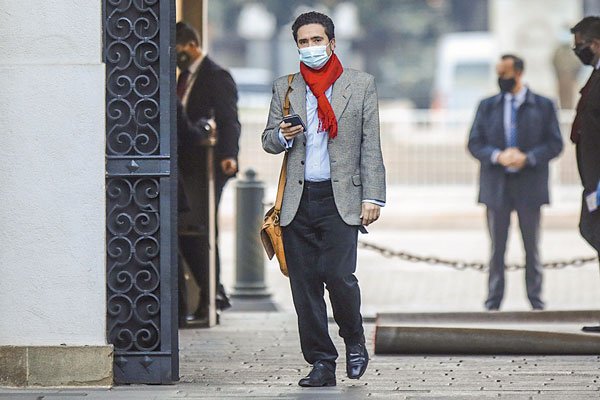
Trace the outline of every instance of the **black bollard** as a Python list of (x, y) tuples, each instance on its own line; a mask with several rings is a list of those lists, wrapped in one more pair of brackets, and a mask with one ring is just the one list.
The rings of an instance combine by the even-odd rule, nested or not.
[(264, 214), (263, 200), (265, 190), (263, 182), (256, 180), (256, 174), (254, 170), (250, 169), (244, 173), (244, 180), (238, 180), (236, 186), (236, 279), (232, 296), (235, 300), (233, 306), (233, 311), (275, 311), (276, 307), (271, 300), (271, 295), (267, 288), (265, 280), (265, 255), (260, 238), (259, 232)]

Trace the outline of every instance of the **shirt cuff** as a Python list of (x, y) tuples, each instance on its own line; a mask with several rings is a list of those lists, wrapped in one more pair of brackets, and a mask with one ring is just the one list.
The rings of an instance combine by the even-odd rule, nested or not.
[(278, 136), (279, 140), (282, 145), (287, 150), (293, 146), (294, 139), (288, 140), (287, 141), (281, 132), (280, 128), (278, 131)]
[(491, 155), (491, 162), (494, 164), (498, 164), (498, 161), (499, 155), (501, 152), (501, 151), (497, 149), (493, 151)]
[(381, 207), (385, 207), (385, 202), (384, 202), (377, 200), (369, 199), (366, 199), (362, 200), (363, 203), (366, 202), (370, 203), (375, 204)]
[(534, 167), (536, 166), (537, 162), (537, 161), (533, 152), (529, 152), (525, 155), (527, 156), (526, 163), (531, 166)]

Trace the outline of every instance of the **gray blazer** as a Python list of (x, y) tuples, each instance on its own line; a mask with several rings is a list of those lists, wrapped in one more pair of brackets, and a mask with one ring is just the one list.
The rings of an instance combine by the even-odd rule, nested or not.
[[(363, 199), (385, 201), (385, 170), (380, 146), (378, 100), (373, 76), (356, 70), (346, 69), (333, 85), (331, 103), (338, 122), (338, 136), (328, 141), (331, 177), (336, 207), (343, 221), (349, 225), (360, 225), (361, 204)], [(282, 226), (290, 225), (298, 209), (304, 184), (306, 149), (306, 140), (304, 135), (298, 135), (295, 140), (288, 156), (287, 175), (280, 220)], [(282, 119), (284, 97), (288, 87), (287, 76), (282, 76), (274, 82), (273, 93), (267, 125), (262, 135), (262, 144), (265, 151), (276, 155), (286, 150), (278, 138), (279, 125)], [(290, 99), (290, 114), (297, 113), (306, 123), (306, 84), (300, 73), (296, 73), (291, 86)]]
[[(528, 89), (525, 100), (517, 112), (517, 124), (518, 128), (517, 147), (535, 162), (527, 162), (525, 167), (514, 176), (521, 196), (517, 199), (516, 207), (539, 207), (550, 202), (548, 185), (549, 171), (548, 165), (550, 160), (558, 156), (562, 150), (563, 144), (554, 104), (550, 99), (536, 94)], [(502, 150), (506, 148), (506, 143), (503, 118), (504, 112), (503, 95), (498, 95), (485, 99), (480, 104), (468, 140), (468, 149), (472, 155), (480, 161), (480, 181), (479, 202), (493, 209), (505, 206), (505, 196), (506, 174), (503, 166), (491, 162), (491, 155), (495, 149)]]

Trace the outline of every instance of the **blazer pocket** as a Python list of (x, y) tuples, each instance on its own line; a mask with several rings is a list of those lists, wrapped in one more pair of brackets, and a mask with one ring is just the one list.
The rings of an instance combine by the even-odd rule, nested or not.
[(360, 175), (353, 175), (352, 178), (352, 182), (354, 185), (355, 186), (361, 186), (362, 184)]

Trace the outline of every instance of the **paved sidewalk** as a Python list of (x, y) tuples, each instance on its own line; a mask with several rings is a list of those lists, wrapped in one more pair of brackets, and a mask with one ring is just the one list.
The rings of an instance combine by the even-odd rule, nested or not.
[[(345, 378), (343, 344), (339, 338), (334, 338), (341, 353), (338, 366), (338, 387), (322, 389), (299, 388), (296, 382), (310, 370), (300, 354), (296, 323), (287, 279), (281, 275), (275, 262), (266, 262), (266, 282), (280, 311), (271, 313), (226, 312), (222, 315), (221, 325), (211, 329), (180, 331), (181, 382), (172, 386), (119, 386), (109, 390), (72, 389), (68, 390), (0, 389), (0, 399), (115, 399), (140, 400), (161, 399), (355, 399), (378, 398), (409, 399), (538, 399), (559, 400), (600, 398), (600, 356), (385, 356), (373, 355), (367, 373), (360, 381), (351, 381)], [(430, 200), (438, 198), (442, 190), (431, 191), (414, 190), (405, 197), (402, 190), (392, 190), (391, 197), (403, 205), (384, 209), (382, 223), (371, 226), (369, 235), (361, 235), (360, 239), (397, 250), (468, 261), (486, 261), (490, 245), (483, 223), (483, 208), (474, 205), (473, 194), (457, 191), (445, 198), (443, 210), (432, 211)], [(357, 275), (361, 285), (364, 315), (371, 318), (376, 312), (429, 311), (482, 311), (486, 288), (487, 274), (472, 270), (458, 271), (445, 267), (410, 263), (385, 257), (370, 251), (360, 250)], [(550, 310), (597, 309), (600, 305), (600, 276), (597, 263), (580, 267), (544, 272), (544, 295)], [(545, 211), (541, 249), (542, 261), (595, 255), (580, 237), (576, 228), (578, 218), (575, 194), (566, 191), (558, 194), (558, 205)], [(230, 290), (235, 283), (233, 220), (225, 205), (220, 234), (224, 283)], [(527, 310), (523, 271), (508, 272), (504, 310)], [(507, 262), (522, 262), (523, 254), (519, 233), (512, 227), (507, 255)], [(366, 323), (369, 349), (373, 350), (374, 324)], [(233, 201), (230, 187), (223, 203)], [(331, 336), (337, 336), (337, 326), (330, 325)]]
[[(563, 400), (576, 399), (587, 400), (600, 397), (600, 356), (454, 356), (386, 356), (372, 355), (368, 370), (358, 382), (345, 378), (343, 354), (339, 359), (336, 387), (318, 389), (297, 387), (297, 381), (309, 371), (309, 366), (303, 361), (299, 348), (294, 314), (284, 312), (273, 313), (232, 313), (223, 319), (223, 324), (213, 329), (185, 330), (180, 333), (181, 351), (181, 382), (172, 386), (148, 386), (144, 385), (120, 386), (107, 390), (74, 389), (68, 390), (22, 390), (0, 389), (0, 399), (30, 400), (45, 399), (51, 400), (100, 399), (122, 400), (215, 399), (304, 399), (308, 400), (388, 398), (393, 399), (505, 399), (518, 400), (534, 399)], [(374, 325), (366, 324), (368, 347), (373, 350)], [(336, 344), (343, 353), (343, 343), (336, 337)], [(337, 328), (330, 324), (330, 330), (334, 336)]]

